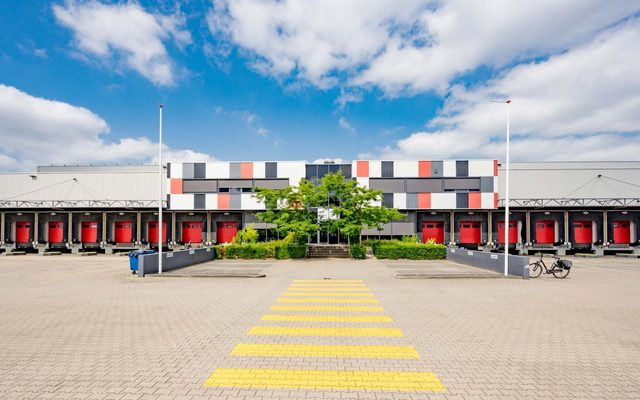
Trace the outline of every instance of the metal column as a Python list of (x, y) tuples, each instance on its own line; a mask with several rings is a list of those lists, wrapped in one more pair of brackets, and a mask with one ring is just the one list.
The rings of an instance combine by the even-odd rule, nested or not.
[(605, 209), (605, 211), (603, 211), (603, 222), (602, 226), (603, 232), (603, 245), (607, 245), (606, 244), (608, 241), (608, 213)]
[(211, 212), (209, 211), (207, 211), (206, 228), (207, 236), (206, 234), (206, 239), (207, 243), (211, 243)]
[(450, 243), (454, 243), (455, 245), (455, 232), (454, 234), (455, 220), (454, 212), (452, 209), (450, 212)]
[(569, 211), (564, 210), (564, 241), (565, 243), (569, 242)]
[(4, 242), (6, 238), (5, 237), (5, 214), (4, 212), (0, 212), (0, 242)]
[(488, 212), (488, 227), (487, 232), (488, 236), (487, 239), (487, 243), (493, 241), (492, 230), (492, 224), (493, 216), (492, 212)]
[(172, 223), (171, 228), (171, 240), (172, 242), (176, 242), (176, 214), (177, 213), (173, 212), (171, 214)]
[(33, 241), (37, 243), (38, 241), (39, 243), (39, 226), (38, 222), (39, 218), (39, 214), (38, 212), (34, 212), (34, 232)]
[(525, 216), (525, 224), (526, 234), (526, 238), (525, 242), (530, 243), (531, 241), (531, 235), (530, 210), (527, 210)]
[(68, 216), (67, 236), (67, 243), (72, 243), (73, 241), (73, 225), (72, 227), (73, 221), (73, 213), (69, 211)]
[(139, 211), (138, 210), (136, 218), (137, 220), (136, 227), (137, 225), (136, 234), (136, 242), (141, 242), (141, 212)]
[(104, 210), (102, 213), (102, 239), (101, 241), (106, 243), (107, 241), (107, 214)]

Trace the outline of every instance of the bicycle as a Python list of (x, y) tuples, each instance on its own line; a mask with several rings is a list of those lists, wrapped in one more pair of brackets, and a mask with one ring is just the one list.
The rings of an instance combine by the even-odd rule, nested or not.
[(529, 265), (529, 278), (536, 278), (540, 276), (544, 270), (545, 274), (553, 274), (555, 278), (562, 279), (566, 278), (569, 274), (572, 266), (572, 262), (568, 260), (564, 260), (557, 256), (550, 256), (555, 259), (555, 260), (549, 269), (543, 259), (544, 254), (540, 253), (536, 253), (541, 258), (534, 262)]

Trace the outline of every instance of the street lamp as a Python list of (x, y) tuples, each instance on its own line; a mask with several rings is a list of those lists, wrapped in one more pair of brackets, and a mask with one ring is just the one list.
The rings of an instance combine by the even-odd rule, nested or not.
[(506, 104), (507, 106), (506, 140), (506, 170), (505, 179), (506, 177), (505, 186), (505, 203), (504, 230), (505, 234), (504, 243), (504, 275), (508, 277), (508, 257), (509, 235), (509, 206), (510, 198), (509, 194), (510, 174), (510, 109), (511, 99), (507, 99), (506, 101), (493, 101), (491, 102)]

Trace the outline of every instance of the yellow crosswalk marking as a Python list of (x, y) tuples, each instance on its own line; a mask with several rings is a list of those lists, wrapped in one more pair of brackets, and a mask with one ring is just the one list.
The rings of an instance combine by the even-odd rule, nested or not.
[(366, 345), (316, 345), (294, 344), (237, 344), (230, 354), (236, 356), (290, 357), (326, 357), (349, 358), (415, 359), (421, 358), (413, 346), (388, 346)]
[(353, 293), (349, 292), (337, 292), (333, 293), (329, 292), (328, 293), (322, 292), (284, 292), (282, 296), (298, 297), (307, 296), (330, 297), (373, 297), (373, 293), (361, 293), (357, 292)]
[(322, 298), (318, 297), (314, 298), (296, 298), (292, 297), (288, 298), (287, 297), (283, 298), (282, 297), (277, 300), (278, 303), (363, 303), (378, 304), (378, 300), (373, 298)]
[(322, 390), (341, 389), (369, 390), (404, 391), (424, 391), (437, 392), (447, 390), (433, 372), (393, 372), (371, 371), (304, 370), (252, 369), (218, 368), (206, 381), (204, 387), (238, 387), (261, 388), (292, 388)]
[(269, 314), (264, 316), (260, 319), (263, 321), (298, 321), (321, 322), (392, 322), (392, 319), (388, 316), (375, 316), (367, 315), (363, 316), (327, 315), (279, 315)]
[(332, 311), (355, 312), (384, 312), (384, 308), (379, 306), (308, 306), (286, 305), (276, 305), (271, 307), (271, 310), (276, 311)]
[(253, 326), (248, 333), (250, 335), (271, 335), (294, 336), (375, 336), (398, 337), (403, 337), (402, 331), (397, 328), (352, 328), (328, 327), (324, 328), (318, 327), (297, 327), (275, 326)]

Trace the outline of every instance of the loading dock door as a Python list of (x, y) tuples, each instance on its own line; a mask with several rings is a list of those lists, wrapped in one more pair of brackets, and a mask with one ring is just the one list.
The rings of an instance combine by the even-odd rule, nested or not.
[(477, 221), (461, 221), (459, 235), (460, 233), (460, 243), (467, 244), (479, 244), (481, 241), (481, 222)]
[(631, 242), (631, 238), (630, 221), (613, 221), (613, 243), (620, 244), (628, 244)]
[(115, 243), (131, 243), (133, 238), (132, 223), (131, 221), (115, 221)]
[(217, 224), (217, 243), (231, 243), (236, 234), (237, 234), (238, 222), (234, 221), (219, 221)]
[(97, 243), (98, 239), (98, 223), (94, 221), (86, 221), (81, 223), (81, 239), (82, 243)]
[[(148, 221), (148, 241), (153, 244), (154, 243), (158, 243), (158, 234), (159, 228), (158, 230), (159, 221)], [(166, 244), (167, 232), (167, 223), (163, 221), (162, 228), (162, 242)]]
[(64, 240), (64, 222), (60, 221), (49, 221), (48, 224), (48, 243), (62, 243)]
[(203, 221), (184, 221), (182, 224), (182, 241), (185, 243), (202, 243), (202, 233)]
[(30, 242), (30, 222), (23, 221), (19, 221), (17, 222), (16, 223), (16, 243), (26, 243)]
[(555, 241), (555, 224), (553, 220), (544, 220), (536, 222), (535, 227), (535, 238), (537, 243), (542, 244), (553, 244)]
[(574, 242), (577, 244), (591, 244), (593, 239), (592, 221), (574, 221), (573, 225), (574, 227)]
[[(509, 221), (509, 244), (513, 244), (518, 243), (518, 221)], [(498, 242), (503, 244), (505, 241), (505, 225), (504, 221), (498, 221)]]
[(422, 238), (423, 242), (427, 242), (429, 239), (433, 239), (437, 243), (444, 243), (444, 221), (427, 221), (422, 223)]

